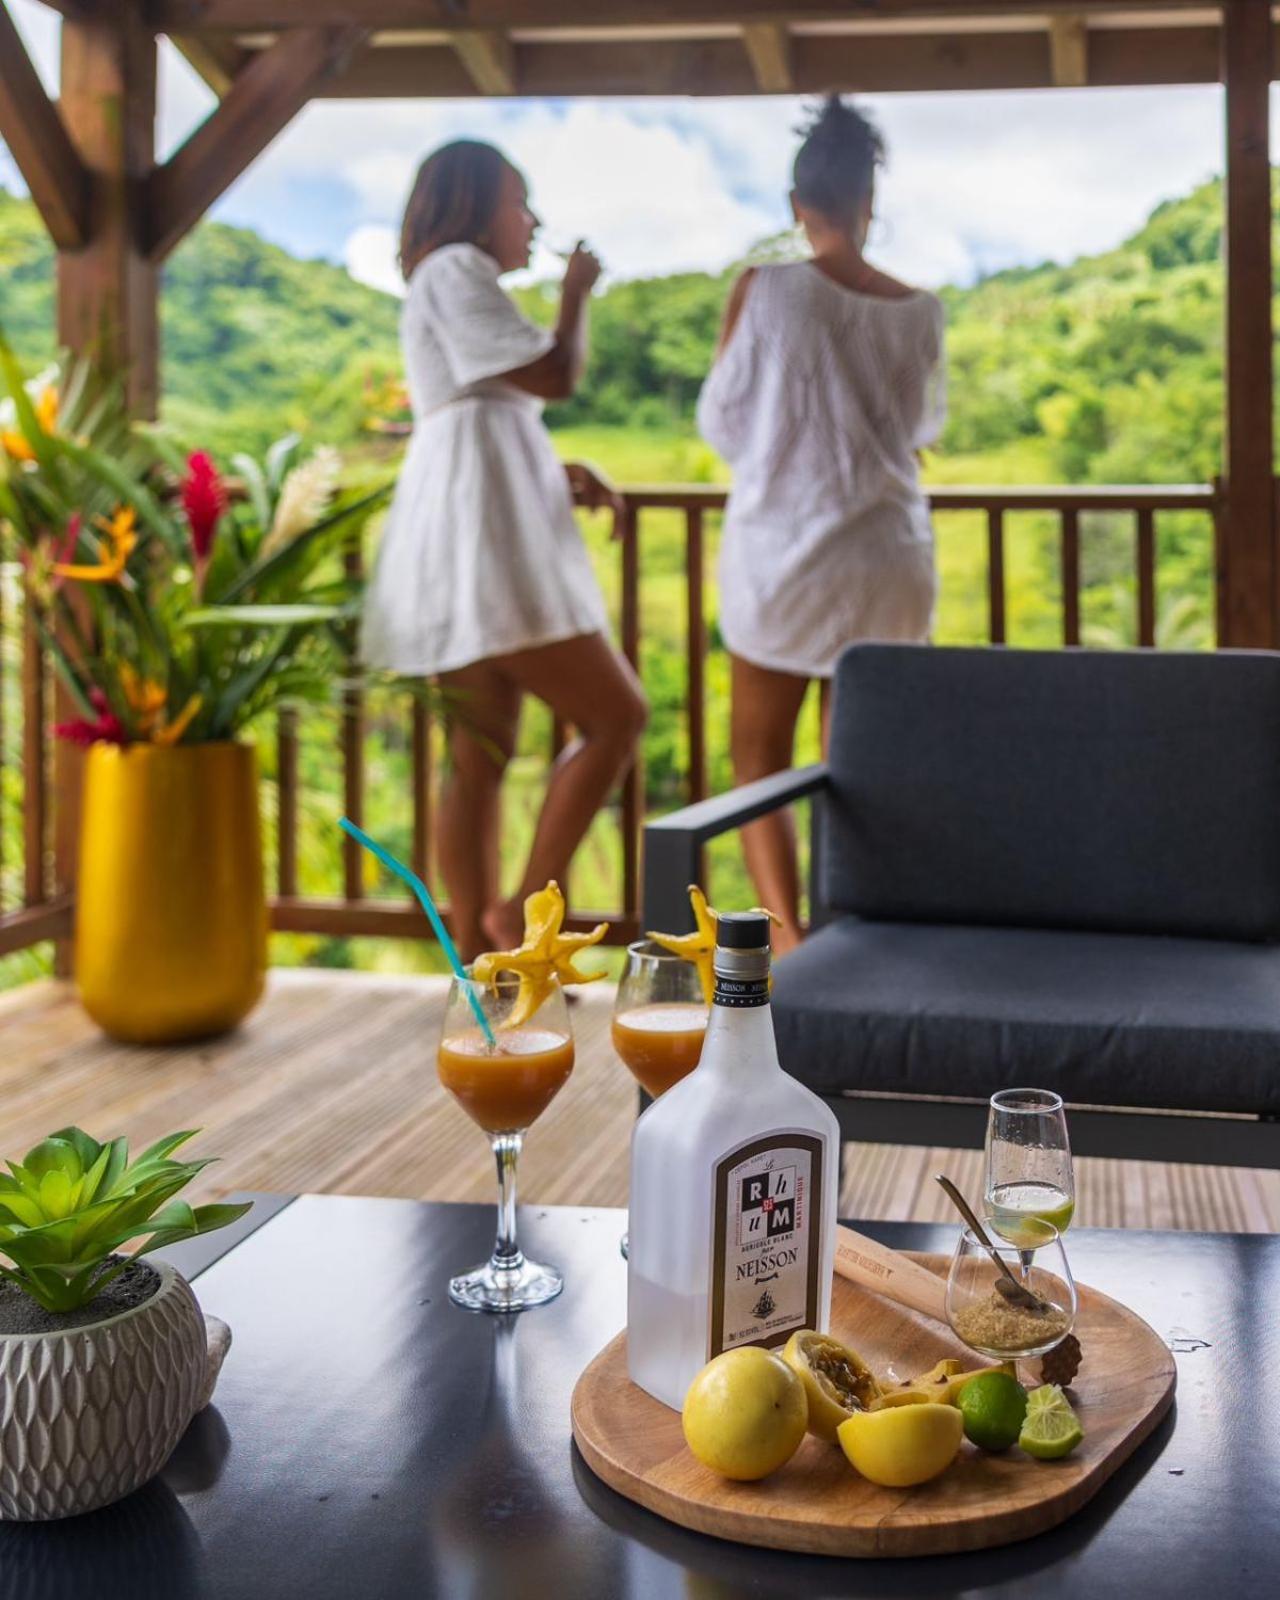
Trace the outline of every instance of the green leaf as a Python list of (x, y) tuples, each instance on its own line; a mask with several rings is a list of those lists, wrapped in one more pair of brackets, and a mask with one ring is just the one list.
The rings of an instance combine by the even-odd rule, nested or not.
[(69, 1143), (76, 1151), (82, 1171), (88, 1171), (96, 1162), (103, 1147), (95, 1140), (78, 1127), (70, 1126), (54, 1133), (49, 1137)]
[(28, 1173), (42, 1179), (50, 1171), (64, 1173), (69, 1180), (80, 1178), (82, 1170), (80, 1157), (74, 1145), (62, 1135), (50, 1135), (26, 1154), (23, 1165)]
[(137, 1159), (133, 1166), (140, 1166), (144, 1163), (167, 1157), (176, 1149), (198, 1135), (201, 1130), (197, 1128), (181, 1131), (164, 1137), (145, 1149)]
[(250, 506), (261, 529), (266, 530), (272, 519), (271, 502), (268, 487), (259, 463), (246, 453), (237, 453), (231, 457), (231, 466), (241, 477)]
[[(275, 441), (268, 449), (265, 460), (267, 484), (273, 496), (278, 493), (300, 445), (300, 436), (296, 433), (290, 433)], [(265, 517), (262, 519), (265, 525), (270, 519)]]
[(248, 569), (229, 585), (221, 597), (222, 605), (228, 604), (289, 568), (308, 547), (325, 534), (335, 533), (347, 522), (368, 514), (391, 494), (394, 484), (389, 483), (344, 505), (337, 505), (309, 529), (300, 534), (287, 545)]
[(344, 614), (340, 606), (303, 604), (251, 605), (206, 607), (188, 614), (183, 620), (185, 627), (195, 628), (240, 626), (260, 629), (303, 626), (336, 620)]

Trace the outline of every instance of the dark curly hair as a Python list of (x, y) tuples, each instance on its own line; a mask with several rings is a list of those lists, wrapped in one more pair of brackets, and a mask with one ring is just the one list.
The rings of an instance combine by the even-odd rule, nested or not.
[(807, 124), (797, 130), (804, 137), (793, 166), (793, 188), (797, 202), (841, 223), (856, 218), (871, 192), (876, 167), (885, 159), (884, 137), (866, 115), (837, 95), (830, 95), (811, 113)]

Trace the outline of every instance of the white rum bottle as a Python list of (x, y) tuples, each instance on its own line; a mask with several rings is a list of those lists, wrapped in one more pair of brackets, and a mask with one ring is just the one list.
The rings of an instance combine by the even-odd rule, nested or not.
[(681, 1408), (689, 1384), (708, 1359), (740, 1345), (781, 1346), (797, 1328), (826, 1329), (829, 1320), (838, 1188), (839, 1134), (836, 1118), (817, 1096), (783, 1072), (778, 1059), (769, 1003), (769, 921), (760, 913), (720, 916), (715, 955), (715, 995), (699, 1065), (651, 1106), (635, 1124), (631, 1157), (628, 1286), (628, 1361), (631, 1380), (671, 1408)]

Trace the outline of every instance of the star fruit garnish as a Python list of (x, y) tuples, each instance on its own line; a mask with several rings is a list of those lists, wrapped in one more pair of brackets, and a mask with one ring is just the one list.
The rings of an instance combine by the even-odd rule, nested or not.
[(602, 921), (590, 933), (566, 934), (561, 931), (566, 909), (563, 894), (554, 879), (544, 889), (527, 896), (524, 905), (525, 928), (523, 942), (517, 950), (481, 954), (472, 965), (472, 978), (496, 988), (500, 974), (511, 972), (518, 974), (519, 986), (514, 1007), (501, 1026), (514, 1029), (532, 1018), (552, 991), (555, 978), (562, 985), (593, 982), (605, 976), (604, 971), (582, 972), (574, 965), (577, 954), (602, 940), (610, 924)]
[[(681, 936), (650, 932), (646, 934), (648, 938), (670, 952), (694, 964), (697, 968), (701, 987), (706, 1004), (711, 1005), (714, 998), (714, 954), (717, 936), (718, 913), (710, 906), (702, 889), (697, 884), (687, 887), (696, 927), (694, 932)], [(753, 907), (753, 911), (768, 916), (773, 923), (780, 923), (781, 919), (763, 907)]]

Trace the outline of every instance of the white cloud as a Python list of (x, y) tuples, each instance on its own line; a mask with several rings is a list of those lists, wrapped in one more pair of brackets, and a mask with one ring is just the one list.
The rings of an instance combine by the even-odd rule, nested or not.
[(403, 295), (404, 287), (397, 262), (398, 238), (393, 228), (379, 224), (363, 224), (349, 235), (344, 246), (343, 259), (348, 272), (358, 281), (395, 295)]

